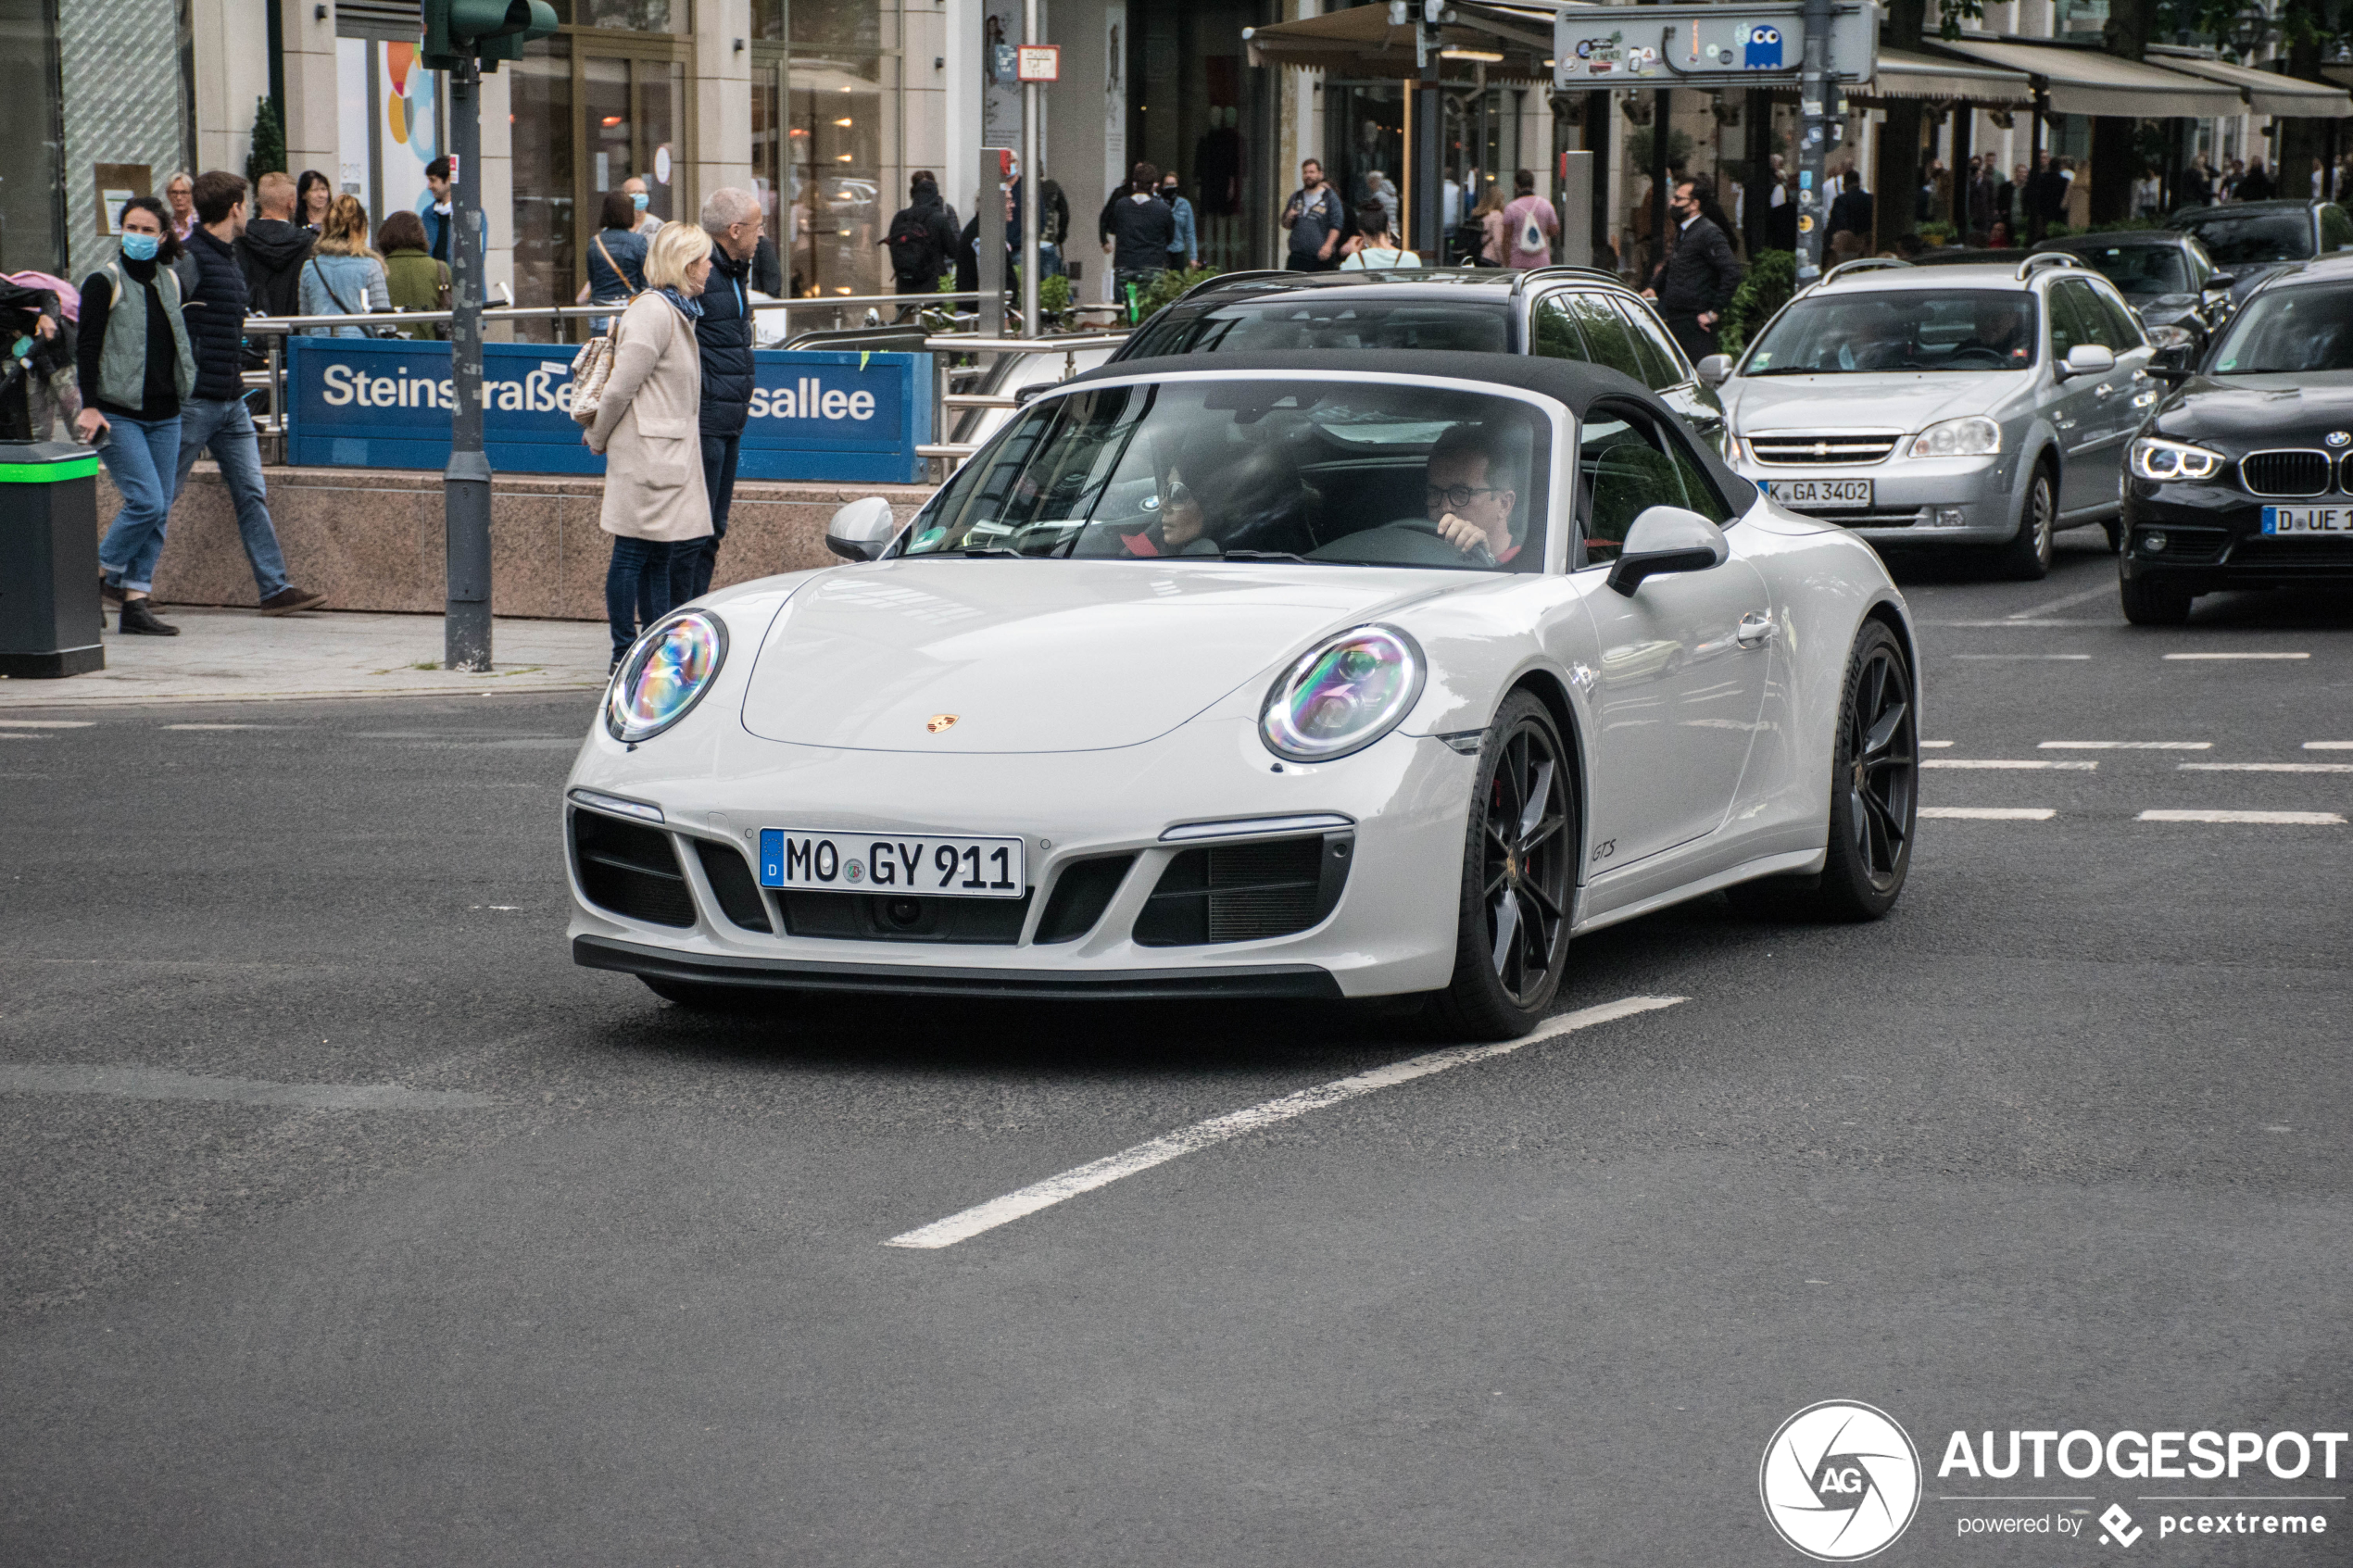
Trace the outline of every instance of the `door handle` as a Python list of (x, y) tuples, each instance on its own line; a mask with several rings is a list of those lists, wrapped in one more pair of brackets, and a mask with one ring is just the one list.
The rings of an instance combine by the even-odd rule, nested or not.
[(1769, 613), (1751, 612), (1743, 617), (1736, 630), (1736, 641), (1743, 647), (1759, 647), (1770, 641), (1776, 630), (1776, 624)]

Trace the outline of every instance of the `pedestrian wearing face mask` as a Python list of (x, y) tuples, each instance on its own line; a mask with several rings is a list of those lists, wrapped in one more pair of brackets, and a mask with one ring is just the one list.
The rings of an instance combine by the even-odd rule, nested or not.
[(1644, 291), (1644, 297), (1655, 300), (1667, 330), (1693, 362), (1718, 351), (1718, 324), (1741, 279), (1741, 269), (1723, 230), (1703, 214), (1703, 205), (1692, 181), (1685, 180), (1673, 186), (1668, 213), (1674, 231), (1669, 253), (1653, 272), (1653, 287)]
[(623, 190), (629, 198), (637, 216), (635, 232), (648, 238), (666, 221), (650, 211), (650, 190), (643, 177), (632, 176), (623, 182)]
[(1172, 210), (1176, 228), (1169, 243), (1169, 266), (1176, 270), (1188, 270), (1199, 266), (1199, 245), (1195, 211), (1191, 203), (1183, 196), (1176, 175), (1172, 171), (1164, 175), (1159, 189), (1160, 197)]
[(103, 583), (120, 596), (119, 630), (125, 634), (177, 635), (179, 629), (156, 618), (149, 604), (155, 568), (161, 555), (180, 445), (182, 402), (194, 391), (195, 372), (178, 281), (170, 265), (180, 254), (163, 202), (145, 195), (125, 202), (119, 218), (119, 255), (89, 274), (80, 296), (77, 372), (83, 407), (74, 424), (77, 440), (99, 445), (100, 456), (123, 501), (100, 546)]

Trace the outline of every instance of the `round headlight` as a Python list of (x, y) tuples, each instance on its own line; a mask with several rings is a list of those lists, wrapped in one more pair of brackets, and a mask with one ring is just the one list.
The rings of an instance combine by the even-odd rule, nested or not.
[(630, 745), (647, 740), (675, 724), (692, 709), (719, 671), (727, 651), (724, 622), (704, 611), (686, 611), (661, 622), (640, 638), (626, 656), (610, 686), (606, 702), (606, 724), (611, 736)]
[(1274, 684), (1262, 709), (1261, 727), (1264, 743), (1279, 757), (1302, 762), (1331, 760), (1372, 744), (1401, 721), (1419, 696), (1426, 676), (1423, 652), (1407, 633), (1392, 628), (1369, 624), (1330, 637), (1298, 659)]

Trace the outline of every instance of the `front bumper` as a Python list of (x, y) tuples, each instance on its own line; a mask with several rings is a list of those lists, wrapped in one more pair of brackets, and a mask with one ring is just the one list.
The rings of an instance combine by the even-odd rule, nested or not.
[(1868, 479), (1873, 483), (1873, 502), (1867, 510), (1794, 508), (1819, 521), (1835, 524), (1870, 542), (1910, 546), (1978, 545), (2007, 541), (2018, 532), (2019, 513), (2013, 490), (2015, 454), (2007, 452), (1989, 457), (1926, 458), (1894, 457), (1870, 464), (1792, 466), (1756, 463), (1743, 457), (1732, 463), (1735, 470), (1762, 488), (1767, 482)]
[[(676, 899), (661, 921), (635, 917), (590, 896), (578, 854), (568, 852), (574, 960), (583, 965), (725, 985), (943, 994), (1149, 998), (1166, 996), (1351, 997), (1436, 990), (1453, 974), (1466, 816), (1478, 759), (1433, 737), (1393, 734), (1348, 759), (1276, 771), (1258, 736), (1252, 694), (1144, 745), (1094, 752), (935, 756), (799, 746), (749, 735), (731, 708), (709, 699), (675, 729), (630, 752), (596, 729), (567, 784), (658, 807), (677, 862)], [(830, 935), (794, 919), (774, 889), (755, 895), (768, 931), (732, 919), (705, 847), (753, 859), (760, 829), (781, 826), (865, 834), (1019, 834), (1026, 839), (1026, 909), (986, 935), (924, 924), (935, 936), (886, 931), (876, 915), (833, 922)], [(1341, 819), (1318, 830), (1325, 856), (1345, 855), (1345, 876), (1311, 925), (1281, 935), (1170, 942), (1145, 916), (1173, 863), (1189, 851), (1301, 841), (1306, 830), (1249, 830), (1164, 842), (1173, 826), (1301, 817)], [(1132, 859), (1076, 935), (1049, 930), (1065, 871), (1123, 856)]]
[[(2127, 485), (2122, 511), (2127, 535), (2119, 568), (2125, 580), (2155, 582), (2193, 595), (2229, 590), (2353, 583), (2353, 537), (2309, 536), (2272, 537), (2262, 533), (2261, 514), (2265, 504), (2349, 505), (2344, 495), (2326, 495), (2310, 502), (2267, 503), (2227, 483), (2162, 483), (2134, 478)], [(2158, 534), (2163, 536), (2163, 549), (2149, 548)]]

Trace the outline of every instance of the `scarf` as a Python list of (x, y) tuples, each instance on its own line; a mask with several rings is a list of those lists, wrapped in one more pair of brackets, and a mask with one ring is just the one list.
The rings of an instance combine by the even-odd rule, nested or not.
[(698, 298), (690, 298), (682, 295), (673, 287), (665, 286), (657, 292), (690, 321), (699, 320), (703, 314), (703, 309)]

